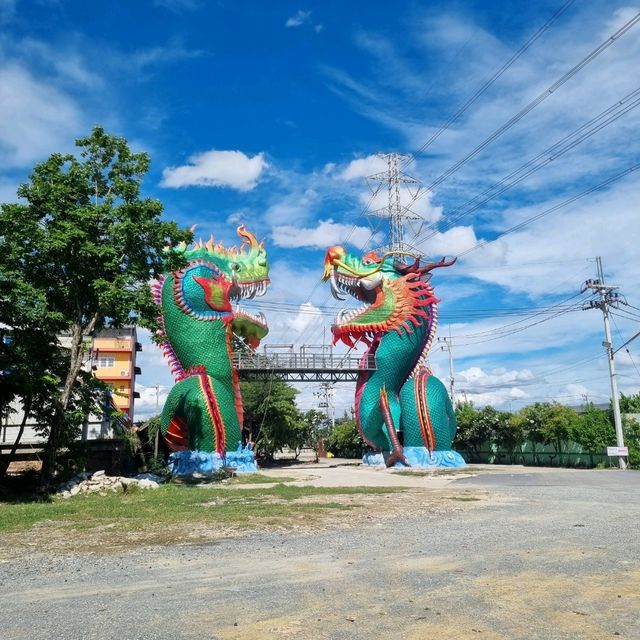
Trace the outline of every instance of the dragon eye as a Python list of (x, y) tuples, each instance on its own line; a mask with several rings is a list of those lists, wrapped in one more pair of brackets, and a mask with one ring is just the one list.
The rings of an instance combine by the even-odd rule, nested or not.
[(238, 271), (241, 269), (241, 265), (237, 263), (233, 263), (232, 262), (231, 267), (234, 271)]

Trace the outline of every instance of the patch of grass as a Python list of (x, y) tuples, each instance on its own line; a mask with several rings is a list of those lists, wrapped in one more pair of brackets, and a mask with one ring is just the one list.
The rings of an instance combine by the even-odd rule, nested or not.
[(481, 499), (477, 497), (466, 495), (459, 495), (457, 496), (447, 496), (448, 499), (452, 500), (465, 502), (480, 501)]
[(352, 505), (341, 504), (339, 500), (318, 500), (318, 496), (329, 498), (362, 494), (380, 494), (397, 492), (397, 488), (364, 488), (360, 487), (336, 488), (286, 486), (281, 484), (271, 487), (251, 489), (231, 489), (218, 486), (197, 486), (169, 484), (154, 490), (146, 490), (133, 493), (82, 494), (66, 499), (55, 497), (49, 502), (0, 503), (0, 533), (25, 532), (36, 526), (72, 529), (79, 532), (109, 526), (109, 536), (130, 532), (145, 532), (150, 530), (177, 527), (192, 529), (201, 525), (221, 524), (239, 526), (247, 526), (257, 522), (274, 520), (285, 526), (301, 515), (312, 520), (328, 510), (352, 508)]
[(298, 480), (297, 478), (280, 476), (271, 476), (259, 473), (253, 473), (251, 474), (243, 474), (235, 476), (229, 480), (229, 484), (254, 484), (277, 483), (284, 483)]
[(406, 470), (401, 470), (392, 472), (396, 475), (414, 477), (434, 476), (437, 472), (434, 470), (422, 470), (418, 471)]

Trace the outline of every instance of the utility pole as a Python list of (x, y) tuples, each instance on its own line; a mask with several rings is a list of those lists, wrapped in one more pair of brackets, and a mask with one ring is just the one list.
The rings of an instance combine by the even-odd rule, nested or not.
[[(158, 458), (159, 446), (160, 428), (158, 427), (155, 437), (154, 448), (154, 458)], [(160, 385), (156, 383), (155, 387), (156, 395), (156, 416), (158, 415), (159, 403), (159, 391)]]
[[(615, 366), (614, 353), (611, 336), (609, 317), (609, 306), (618, 304), (621, 300), (619, 295), (616, 291), (620, 286), (605, 284), (601, 257), (597, 256), (596, 260), (597, 266), (597, 279), (588, 279), (582, 286), (581, 293), (589, 289), (598, 294), (598, 299), (588, 301), (583, 306), (583, 310), (597, 308), (601, 310), (603, 314), (605, 338), (603, 345), (608, 355), (609, 372), (616, 437), (616, 443), (618, 447), (624, 447), (624, 438), (620, 410)], [(628, 467), (624, 456), (619, 456), (619, 467), (624, 470)]]
[(449, 367), (450, 393), (451, 401), (455, 406), (454, 387), (454, 381), (453, 358), (453, 343), (452, 339), (451, 334), (447, 337), (437, 337), (438, 342), (442, 343), (441, 348), (442, 351), (446, 351), (448, 353)]
[(411, 156), (403, 156), (397, 153), (380, 153), (376, 155), (387, 162), (387, 170), (367, 177), (366, 179), (374, 198), (385, 185), (388, 192), (388, 202), (387, 206), (366, 214), (370, 216), (389, 219), (389, 232), (388, 243), (383, 246), (383, 250), (413, 253), (414, 249), (404, 242), (404, 224), (406, 220), (422, 220), (422, 217), (412, 211), (401, 203), (401, 189), (403, 188), (411, 195), (411, 202), (416, 200), (422, 187), (421, 183), (414, 178), (403, 173), (400, 169), (400, 163), (409, 161)]

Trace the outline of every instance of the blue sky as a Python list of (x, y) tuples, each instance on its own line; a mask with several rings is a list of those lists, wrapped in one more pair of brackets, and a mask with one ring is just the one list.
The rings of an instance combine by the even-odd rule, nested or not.
[[(319, 279), (326, 247), (343, 241), (355, 253), (379, 241), (363, 212), (371, 197), (364, 177), (380, 170), (378, 151), (414, 154), (404, 169), (426, 187), (411, 207), (423, 217), (422, 233), (407, 227), (407, 240), (431, 258), (463, 254), (456, 265), (433, 276), (441, 313), (440, 336), (452, 334), (457, 393), (477, 402), (511, 410), (537, 400), (606, 402), (609, 391), (600, 312), (580, 310), (580, 284), (595, 273), (594, 256), (602, 256), (608, 280), (620, 285), (630, 305), (640, 307), (637, 259), (640, 227), (638, 171), (535, 220), (530, 219), (619, 174), (639, 162), (637, 94), (640, 83), (640, 24), (632, 23), (640, 5), (611, 1), (471, 2), (273, 2), (176, 0), (101, 2), (0, 0), (0, 201), (10, 201), (33, 165), (53, 152), (72, 150), (74, 140), (98, 123), (151, 155), (152, 166), (143, 191), (164, 201), (165, 215), (185, 225), (198, 224), (198, 233), (233, 243), (239, 221), (265, 239), (272, 267), (272, 288), (251, 306), (268, 315), (271, 343), (320, 344), (339, 308)], [(154, 413), (156, 383), (165, 397), (172, 376), (145, 335), (138, 416)], [(627, 394), (640, 387), (640, 338), (618, 354), (619, 386)], [(614, 318), (614, 347), (639, 331), (640, 309), (624, 306)], [(444, 130), (439, 129), (560, 10), (561, 15)], [(546, 91), (630, 20), (633, 26), (554, 91)], [(448, 377), (447, 355), (434, 347), (430, 363), (440, 378)], [(352, 385), (335, 387), (338, 413), (352, 404)], [(302, 387), (300, 405), (312, 407), (316, 386)], [(535, 170), (501, 194), (495, 186), (522, 178), (528, 161)], [(489, 199), (475, 207), (468, 203), (488, 190)], [(500, 235), (522, 222), (521, 229)], [(379, 197), (370, 208), (385, 204)]]

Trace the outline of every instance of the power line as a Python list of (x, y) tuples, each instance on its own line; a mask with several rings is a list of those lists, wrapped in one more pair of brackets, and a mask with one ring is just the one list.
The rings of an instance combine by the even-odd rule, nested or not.
[[(492, 242), (504, 236), (519, 230), (530, 223), (538, 220), (590, 194), (600, 190), (606, 186), (614, 183), (632, 173), (640, 168), (640, 163), (637, 163), (600, 183), (575, 195), (549, 208), (498, 234), (491, 241)], [(482, 240), (472, 247), (458, 254), (458, 258), (462, 257), (482, 247), (487, 245), (490, 241)]]
[(494, 141), (510, 129), (578, 73), (640, 21), (640, 12), (639, 12), (567, 72), (560, 77), (557, 81), (548, 87), (522, 109), (471, 151), (439, 176), (427, 186), (426, 190), (430, 192), (456, 172), (465, 164), (476, 156)]
[[(580, 127), (564, 137), (497, 182), (463, 204), (457, 207), (450, 212), (446, 225), (440, 227), (427, 236), (423, 241), (430, 239), (436, 235), (453, 227), (459, 220), (476, 211), (488, 202), (501, 195), (514, 186), (520, 183), (535, 172), (546, 166), (577, 146), (604, 128), (640, 105), (640, 88), (637, 88)], [(433, 223), (427, 228), (434, 228), (438, 225)], [(420, 238), (422, 234), (418, 234), (414, 240)]]
[(566, 11), (574, 2), (574, 0), (568, 0), (533, 34), (529, 37), (509, 59), (464, 102), (462, 106), (443, 123), (438, 129), (421, 147), (417, 149), (416, 154), (422, 153), (428, 149), (451, 125), (459, 119), (462, 114), (466, 112), (471, 105), (498, 79), (554, 24)]

